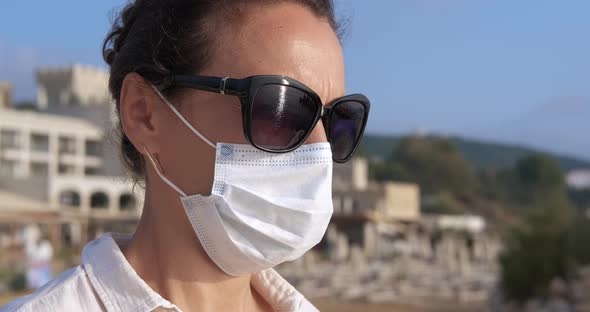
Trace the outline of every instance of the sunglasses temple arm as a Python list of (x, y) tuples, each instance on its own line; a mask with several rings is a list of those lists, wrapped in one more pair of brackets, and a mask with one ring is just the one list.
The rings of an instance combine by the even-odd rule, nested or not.
[(225, 79), (224, 88), (224, 92), (219, 92), (223, 94), (238, 96), (241, 97), (247, 96), (248, 90), (248, 84), (246, 79), (239, 79), (227, 78), (227, 77), (223, 79)]
[(180, 87), (184, 87), (223, 94), (242, 96), (245, 92), (245, 83), (243, 79), (236, 79), (225, 77), (199, 76), (179, 75), (173, 76), (173, 84)]

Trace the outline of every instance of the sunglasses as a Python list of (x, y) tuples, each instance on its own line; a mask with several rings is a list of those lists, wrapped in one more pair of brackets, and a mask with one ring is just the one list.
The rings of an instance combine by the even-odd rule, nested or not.
[(172, 79), (172, 86), (189, 88), (240, 97), (244, 135), (251, 145), (260, 150), (273, 153), (284, 153), (292, 151), (301, 146), (309, 136), (319, 120), (321, 119), (331, 148), (334, 162), (343, 163), (350, 159), (358, 146), (366, 125), (370, 106), (370, 102), (364, 95), (358, 94), (349, 95), (335, 99), (326, 106), (322, 105), (321, 99), (313, 90), (297, 80), (284, 76), (275, 76), (271, 75), (255, 76), (239, 79), (204, 76), (182, 75), (174, 75)]

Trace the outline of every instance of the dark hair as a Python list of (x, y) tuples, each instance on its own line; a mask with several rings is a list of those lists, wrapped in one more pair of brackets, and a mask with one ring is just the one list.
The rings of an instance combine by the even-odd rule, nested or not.
[[(171, 90), (166, 89), (170, 84), (170, 77), (174, 74), (189, 74), (198, 72), (208, 65), (214, 50), (214, 33), (219, 24), (216, 19), (232, 20), (252, 4), (262, 5), (286, 2), (298, 3), (308, 9), (315, 15), (326, 20), (340, 37), (340, 29), (335, 19), (332, 0), (135, 0), (125, 6), (115, 20), (103, 44), (103, 57), (106, 63), (110, 65), (110, 73), (109, 88), (119, 114), (120, 104), (119, 99), (124, 78), (128, 73), (135, 72), (161, 90), (165, 94), (170, 95)], [(123, 131), (120, 121), (118, 129), (121, 136), (121, 151), (122, 157), (133, 178), (137, 181), (143, 178), (145, 167), (143, 159)]]

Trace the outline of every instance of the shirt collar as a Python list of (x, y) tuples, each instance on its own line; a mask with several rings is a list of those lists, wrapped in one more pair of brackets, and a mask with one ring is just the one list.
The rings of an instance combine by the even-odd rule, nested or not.
[(161, 306), (168, 308), (180, 310), (152, 289), (140, 278), (128, 262), (118, 246), (124, 244), (132, 237), (128, 234), (106, 233), (97, 239), (87, 244), (82, 253), (82, 264), (107, 311), (112, 312), (137, 311), (151, 311)]
[[(175, 305), (163, 298), (143, 281), (127, 261), (119, 247), (131, 239), (131, 234), (106, 233), (99, 238), (87, 244), (82, 253), (82, 262), (92, 284), (105, 307), (108, 312), (152, 311), (159, 307), (181, 311)], [(276, 311), (288, 312), (318, 311), (309, 301), (273, 269), (267, 269), (252, 275), (252, 285), (256, 290)]]

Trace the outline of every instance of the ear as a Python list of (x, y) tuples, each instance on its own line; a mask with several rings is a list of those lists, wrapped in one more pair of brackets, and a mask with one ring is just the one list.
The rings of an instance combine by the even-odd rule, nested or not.
[(146, 145), (151, 153), (158, 153), (160, 149), (158, 137), (159, 137), (158, 129), (156, 119), (156, 114), (161, 104), (157, 101), (162, 101), (155, 94), (149, 83), (137, 73), (128, 73), (123, 80), (120, 98), (120, 118), (123, 130), (129, 139), (135, 147), (141, 154), (145, 153)]

